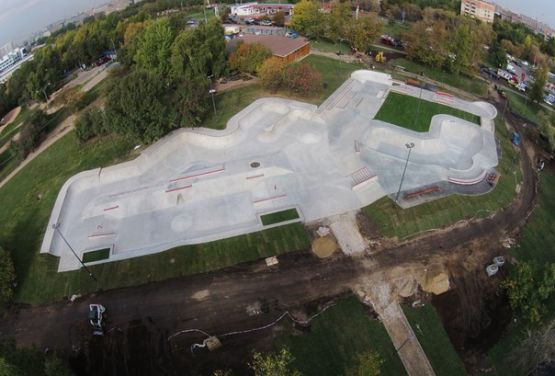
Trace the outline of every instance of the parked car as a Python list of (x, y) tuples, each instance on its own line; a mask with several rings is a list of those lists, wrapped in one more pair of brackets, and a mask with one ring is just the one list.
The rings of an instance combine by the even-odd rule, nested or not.
[(270, 20), (261, 20), (259, 23), (259, 25), (264, 26), (272, 26), (272, 21)]
[(103, 318), (105, 311), (106, 313), (106, 308), (100, 304), (89, 304), (89, 322), (92, 327), (93, 331), (93, 335), (102, 336), (104, 333), (104, 323)]
[(256, 21), (254, 18), (249, 18), (244, 21), (246, 25), (254, 25)]
[(297, 38), (298, 36), (297, 32), (293, 31), (287, 31), (285, 35), (287, 37), (293, 39)]

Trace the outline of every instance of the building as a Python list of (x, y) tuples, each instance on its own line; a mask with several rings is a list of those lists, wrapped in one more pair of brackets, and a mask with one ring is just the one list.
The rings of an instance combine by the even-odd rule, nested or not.
[(260, 4), (256, 2), (250, 2), (252, 3), (238, 4), (232, 5), (230, 8), (232, 16), (238, 16), (242, 17), (246, 16), (255, 17), (255, 16), (272, 15), (281, 11), (287, 16), (292, 14), (294, 6), (293, 4)]
[(1, 73), (9, 69), (15, 65), (15, 64), (23, 59), (25, 55), (25, 50), (20, 48), (17, 48), (1, 58), (0, 59), (0, 73)]
[(555, 30), (545, 23), (531, 17), (521, 14), (516, 13), (497, 5), (496, 8), (496, 12), (501, 18), (503, 20), (513, 23), (521, 23), (529, 28), (535, 33), (543, 36), (547, 40), (551, 38), (555, 37)]
[(241, 41), (248, 44), (258, 43), (266, 47), (272, 52), (273, 56), (281, 59), (288, 63), (293, 62), (307, 56), (310, 52), (310, 45), (308, 40), (302, 37), (292, 38), (279, 35), (267, 35), (245, 34), (241, 37), (232, 39), (228, 44), (228, 46), (232, 47)]
[(461, 15), (466, 15), (480, 20), (489, 23), (493, 23), (495, 14), (495, 5), (489, 2), (480, 0), (461, 0)]

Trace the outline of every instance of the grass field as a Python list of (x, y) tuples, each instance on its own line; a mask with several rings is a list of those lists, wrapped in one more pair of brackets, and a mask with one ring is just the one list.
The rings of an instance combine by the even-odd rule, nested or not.
[(275, 340), (274, 345), (278, 348), (287, 346), (295, 358), (294, 367), (300, 370), (304, 376), (335, 376), (344, 374), (345, 368), (351, 365), (355, 355), (361, 352), (374, 351), (378, 353), (385, 362), (382, 366), (381, 375), (388, 376), (406, 375), (404, 368), (384, 327), (379, 320), (372, 318), (355, 298), (345, 298), (337, 302), (337, 304), (312, 321), (310, 332), (303, 335), (283, 334)]
[(345, 42), (340, 43), (342, 44), (335, 43), (325, 40), (311, 40), (310, 45), (311, 49), (317, 50), (325, 52), (335, 53), (339, 51), (346, 54), (351, 52), (349, 45)]
[(423, 100), (410, 96), (390, 92), (375, 118), (376, 119), (391, 123), (406, 128), (420, 132), (428, 132), (432, 117), (438, 114), (446, 114), (455, 116), (469, 121), (478, 124), (480, 123), (480, 118), (475, 115), (443, 105)]
[(281, 211), (263, 215), (261, 216), (261, 220), (264, 226), (269, 225), (287, 221), (297, 219), (299, 218), (299, 216), (296, 209), (292, 208), (294, 209), (289, 209)]
[(420, 308), (413, 308), (409, 305), (403, 305), (403, 310), (424, 351), (426, 354), (437, 376), (449, 376), (466, 375), (466, 371), (464, 365), (453, 347), (440, 319), (432, 305), (428, 304)]
[(509, 134), (501, 120), (496, 119), (496, 134), (501, 143), (502, 151), (502, 158), (497, 169), (501, 176), (498, 184), (494, 191), (488, 194), (479, 196), (467, 196), (455, 195), (407, 209), (401, 209), (387, 196), (362, 209), (364, 213), (377, 224), (381, 235), (404, 239), (424, 231), (445, 227), (464, 219), (487, 217), (491, 214), (509, 205), (514, 199), (516, 186), (522, 179), (521, 171), (518, 167), (519, 156), (511, 144), (509, 138)]
[(528, 100), (528, 98), (522, 96), (517, 94), (510, 91), (505, 91), (505, 93), (509, 102), (509, 105), (512, 111), (521, 116), (536, 124), (539, 124), (539, 119), (538, 115), (540, 111), (544, 111), (541, 106)]
[(461, 74), (455, 74), (425, 66), (419, 64), (407, 59), (402, 58), (390, 61), (392, 65), (399, 65), (404, 67), (407, 71), (418, 74), (422, 73), (427, 77), (446, 84), (474, 94), (479, 96), (483, 96), (487, 94), (487, 82), (477, 78), (475, 79), (467, 77)]
[(323, 82), (325, 87), (319, 98), (318, 104), (321, 103), (331, 95), (345, 80), (349, 78), (351, 73), (356, 70), (363, 68), (356, 64), (347, 63), (322, 56), (314, 55), (310, 55), (302, 61), (312, 64), (315, 68), (319, 70), (322, 75)]
[(401, 34), (410, 30), (410, 25), (406, 23), (384, 19), (382, 19), (383, 24), (382, 33), (384, 34), (388, 34), (394, 37), (398, 38), (402, 35)]
[(88, 263), (103, 260), (108, 259), (110, 255), (110, 248), (105, 248), (101, 249), (87, 252), (84, 253), (82, 259), (83, 263)]
[[(520, 261), (528, 261), (540, 264), (555, 263), (555, 213), (555, 175), (548, 173), (542, 173), (539, 188), (539, 201), (529, 221), (522, 231), (518, 246), (510, 252)], [(526, 330), (530, 328), (519, 319), (516, 323), (512, 323), (507, 333), (489, 352), (489, 356), (495, 367), (497, 375), (502, 376), (520, 375), (524, 371), (515, 367), (513, 360), (506, 356), (517, 347), (522, 338), (526, 337)], [(555, 297), (547, 302), (548, 312), (543, 322), (555, 319)]]

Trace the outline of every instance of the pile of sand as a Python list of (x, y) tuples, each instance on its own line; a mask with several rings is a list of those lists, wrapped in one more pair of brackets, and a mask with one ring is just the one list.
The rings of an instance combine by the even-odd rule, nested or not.
[(337, 242), (329, 235), (324, 237), (320, 237), (314, 240), (312, 244), (312, 251), (320, 258), (327, 258), (333, 255), (334, 252), (339, 249)]
[(433, 264), (428, 267), (424, 276), (420, 278), (419, 283), (423, 291), (437, 295), (441, 294), (449, 290), (450, 286), (449, 278), (448, 274), (443, 265), (439, 264)]

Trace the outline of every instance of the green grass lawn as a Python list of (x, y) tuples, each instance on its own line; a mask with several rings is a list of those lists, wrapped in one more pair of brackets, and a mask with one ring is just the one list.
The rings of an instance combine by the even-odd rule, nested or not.
[(375, 118), (376, 119), (391, 123), (406, 128), (420, 132), (428, 132), (432, 117), (438, 114), (446, 114), (451, 115), (479, 124), (481, 119), (478, 116), (456, 109), (436, 103), (419, 99), (411, 96), (390, 92)]
[(296, 209), (294, 207), (293, 209), (289, 209), (281, 211), (263, 215), (261, 216), (261, 220), (264, 226), (269, 225), (287, 221), (297, 219), (299, 218), (299, 216)]
[(432, 305), (428, 304), (420, 308), (413, 308), (409, 305), (403, 305), (403, 310), (424, 351), (426, 354), (437, 376), (447, 376), (466, 375), (466, 371), (463, 363), (453, 347), (440, 319)]
[(351, 52), (349, 45), (345, 42), (340, 43), (333, 43), (329, 41), (325, 40), (311, 40), (310, 43), (311, 49), (317, 50), (325, 52), (335, 53), (339, 51), (345, 54), (347, 54)]
[(325, 88), (319, 98), (318, 103), (322, 103), (326, 99), (347, 79), (349, 78), (352, 72), (359, 69), (363, 69), (363, 67), (356, 64), (348, 63), (325, 57), (316, 55), (310, 55), (303, 60), (303, 61), (311, 64), (320, 71)]
[(398, 38), (402, 35), (401, 34), (410, 30), (410, 25), (406, 23), (384, 19), (382, 19), (383, 24), (382, 33), (384, 34), (388, 34), (394, 37)]
[(522, 180), (521, 170), (517, 167), (519, 158), (518, 153), (512, 146), (509, 139), (509, 133), (500, 119), (496, 119), (496, 134), (502, 145), (502, 158), (497, 169), (501, 176), (498, 184), (494, 191), (488, 194), (479, 196), (467, 196), (455, 195), (451, 196), (407, 209), (401, 209), (389, 198), (385, 197), (366, 207), (362, 211), (373, 221), (377, 224), (380, 235), (404, 239), (424, 231), (445, 227), (455, 223), (460, 220), (474, 218), (483, 218), (509, 205), (514, 198), (516, 185)]
[(374, 351), (378, 353), (385, 362), (382, 366), (381, 375), (399, 376), (407, 374), (385, 329), (380, 321), (370, 316), (362, 305), (354, 298), (346, 298), (338, 301), (337, 304), (312, 321), (310, 332), (302, 335), (296, 335), (285, 333), (276, 338), (274, 344), (277, 349), (287, 345), (295, 359), (293, 366), (301, 371), (304, 376), (333, 376), (342, 375), (347, 367), (351, 365), (356, 354), (361, 352)]
[(202, 125), (204, 127), (221, 130), (225, 128), (229, 119), (257, 99), (264, 96), (264, 92), (258, 83), (222, 93), (215, 96), (216, 110), (216, 116), (213, 111), (209, 111), (208, 115)]
[[(543, 172), (540, 176), (539, 195), (539, 201), (529, 221), (522, 231), (518, 246), (510, 251), (520, 261), (529, 261), (541, 264), (555, 263), (555, 175)], [(516, 323), (512, 323), (504, 337), (489, 351), (489, 357), (495, 367), (496, 375), (502, 376), (521, 375), (523, 371), (515, 367), (514, 361), (506, 356), (517, 347), (522, 338), (526, 337), (526, 330), (530, 328), (519, 319)], [(548, 310), (544, 322), (555, 319), (555, 297), (547, 302)]]
[(538, 115), (540, 111), (545, 111), (541, 106), (536, 103), (531, 102), (528, 98), (512, 92), (510, 91), (505, 91), (511, 110), (517, 114), (523, 117), (536, 124), (539, 124), (539, 117)]
[(432, 79), (460, 89), (480, 96), (486, 96), (488, 84), (483, 80), (479, 78), (472, 78), (459, 74), (455, 74), (441, 70), (418, 64), (408, 59), (400, 58), (391, 61), (391, 65), (399, 65), (404, 67), (407, 71), (418, 74), (423, 72), (425, 76)]
[(105, 248), (101, 249), (87, 252), (85, 252), (82, 257), (82, 262), (87, 263), (108, 259), (110, 255), (110, 248)]

